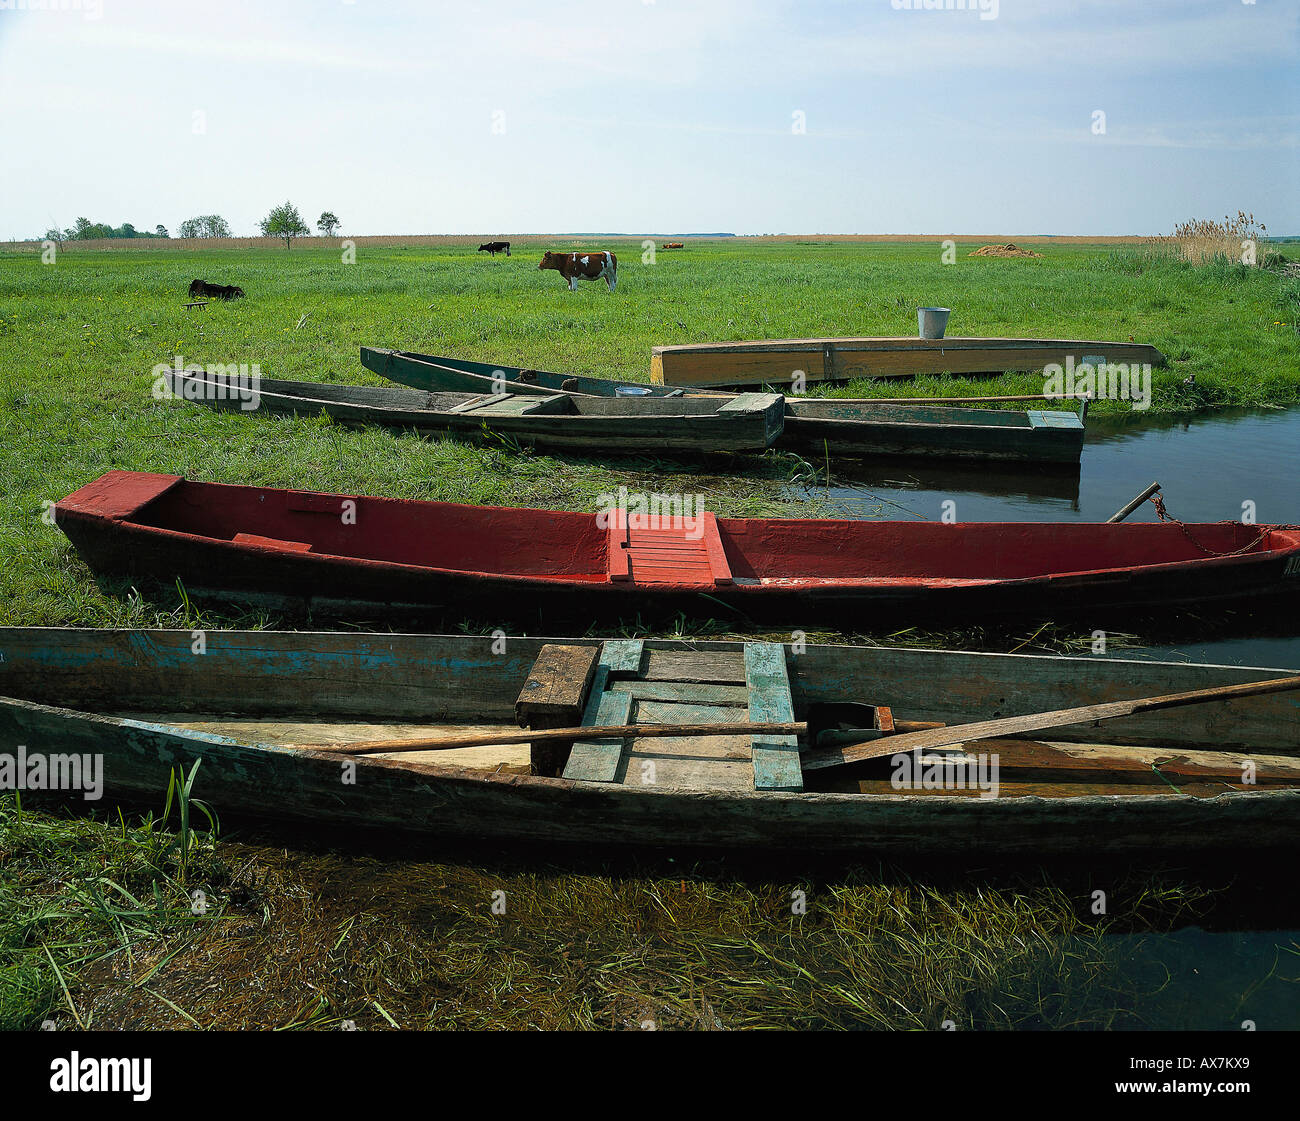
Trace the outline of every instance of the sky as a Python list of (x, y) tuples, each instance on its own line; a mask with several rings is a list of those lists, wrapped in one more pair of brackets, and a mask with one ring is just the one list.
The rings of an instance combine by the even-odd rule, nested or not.
[(324, 209), (338, 214), (345, 234), (579, 232), (679, 233), (1158, 234), (1185, 219), (1251, 212), (1274, 234), (1300, 234), (1300, 7), (1297, 0), (927, 0), (830, 0), (482, 0), (261, 0), (0, 0), (0, 239), (32, 237), (81, 217), (147, 229), (217, 212), (246, 237), (274, 204), (291, 199), (311, 225)]

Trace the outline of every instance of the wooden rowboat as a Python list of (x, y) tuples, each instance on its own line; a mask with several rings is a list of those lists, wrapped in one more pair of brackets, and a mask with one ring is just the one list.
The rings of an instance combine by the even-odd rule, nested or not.
[(596, 451), (607, 455), (670, 451), (695, 453), (758, 451), (768, 448), (781, 433), (784, 423), (783, 399), (780, 394), (750, 393), (731, 396), (633, 399), (580, 397), (564, 394), (525, 396), (505, 393), (437, 392), (261, 379), (253, 380), (199, 371), (165, 375), (172, 395), (227, 411), (310, 415), (323, 414), (348, 425), (375, 424), (422, 431), (443, 431), (476, 436), (491, 433), (539, 448)]
[[(572, 375), (506, 365), (362, 346), (360, 350), (361, 364), (380, 376), (418, 389), (486, 393), (548, 394), (560, 392), (603, 397), (617, 397), (619, 389), (630, 390), (641, 396), (671, 397), (687, 395), (683, 389), (640, 383), (624, 383), (613, 380), (582, 375)], [(719, 395), (710, 390), (707, 396)]]
[[(1079, 413), (1057, 410), (1018, 411), (907, 404), (898, 405), (876, 400), (785, 398), (784, 430), (775, 442), (781, 448), (849, 456), (940, 458), (1075, 465), (1080, 461), (1084, 438), (1084, 420)], [(428, 391), (501, 392), (532, 396), (556, 392), (601, 397), (615, 396), (621, 384), (610, 380), (365, 347), (361, 351), (362, 364), (373, 372), (406, 385)], [(684, 392), (661, 386), (623, 386), (647, 391), (643, 401)]]
[(271, 596), (291, 607), (334, 605), (345, 614), (411, 607), (453, 611), (458, 618), (481, 609), (491, 618), (617, 619), (646, 614), (732, 610), (742, 619), (809, 624), (868, 619), (889, 608), (937, 612), (950, 622), (988, 612), (1066, 612), (1111, 605), (1162, 606), (1235, 599), (1300, 588), (1300, 528), (1233, 523), (960, 523), (718, 518), (685, 499), (611, 493), (607, 509), (597, 514), (461, 505), (195, 482), (173, 475), (111, 471), (55, 505), (55, 519), (93, 570), (110, 577), (184, 584), (193, 595)]
[[(803, 770), (799, 747), (762, 734), (650, 736), (686, 718), (703, 726), (791, 715), (818, 727), (817, 743), (859, 720), (885, 744), (905, 726), (971, 723), (991, 716), (1225, 686), (1251, 689), (1288, 671), (1237, 667), (833, 646), (784, 647), (766, 643), (568, 640), (394, 634), (207, 631), (200, 647), (190, 629), (137, 631), (0, 628), (0, 771), (29, 805), (42, 789), (29, 764), (41, 757), (71, 803), (104, 810), (119, 802), (158, 804), (175, 769), (197, 770), (192, 792), (224, 818), (235, 815), (339, 829), (341, 837), (363, 828), (437, 837), (564, 846), (619, 845), (869, 854), (1065, 854), (1295, 846), (1300, 840), (1300, 712), (1295, 693), (1270, 693), (1052, 728), (1050, 737), (990, 738), (941, 755), (885, 757), (839, 769)], [(631, 731), (619, 738), (511, 743), (566, 720), (578, 729), (601, 726), (612, 713)], [(402, 752), (435, 732), (442, 741), (476, 740), (478, 746)], [(378, 740), (387, 749), (354, 755), (352, 745)]]
[(744, 341), (652, 347), (651, 380), (656, 384), (691, 388), (789, 384), (801, 371), (807, 383), (844, 381), (859, 378), (909, 377), (926, 374), (995, 374), (1010, 371), (1035, 371), (1051, 364), (1082, 364), (1086, 358), (1102, 358), (1108, 363), (1165, 364), (1165, 355), (1149, 344), (1092, 341), (957, 337), (934, 340), (915, 337), (866, 337)]

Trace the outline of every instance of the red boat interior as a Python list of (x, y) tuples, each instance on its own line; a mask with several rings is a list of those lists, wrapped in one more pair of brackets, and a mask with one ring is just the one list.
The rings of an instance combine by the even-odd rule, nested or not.
[(58, 508), (270, 550), (326, 555), (478, 573), (548, 576), (566, 580), (706, 587), (722, 584), (906, 581), (972, 583), (1211, 559), (1217, 555), (1255, 553), (1300, 547), (1300, 532), (1224, 522), (1181, 527), (1172, 523), (1112, 524), (1033, 524), (714, 519), (712, 514), (624, 519), (613, 516), (344, 496), (191, 482), (168, 476), (113, 472), (63, 500)]

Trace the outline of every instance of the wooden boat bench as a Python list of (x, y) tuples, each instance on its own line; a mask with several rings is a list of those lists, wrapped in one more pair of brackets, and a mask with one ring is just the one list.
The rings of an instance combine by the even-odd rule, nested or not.
[(561, 413), (567, 410), (569, 402), (567, 395), (557, 394), (546, 396), (528, 396), (506, 393), (498, 393), (454, 406), (447, 411), (455, 413), (497, 416), (522, 416), (543, 413)]
[(1080, 429), (1084, 427), (1084, 422), (1078, 413), (1066, 411), (1029, 410), (1027, 414), (1031, 427), (1036, 429), (1045, 428)]
[[(746, 642), (743, 654), (702, 651), (646, 651), (641, 640), (610, 640), (597, 647), (543, 646), (515, 705), (518, 722), (531, 728), (685, 723), (786, 722), (795, 719), (783, 645)], [(739, 790), (802, 791), (803, 785), (797, 737), (741, 735), (713, 737), (575, 740), (564, 757), (551, 743), (533, 745), (535, 773), (558, 774), (569, 780), (708, 791)]]
[(702, 587), (733, 584), (733, 577), (719, 533), (716, 515), (706, 510), (697, 514), (699, 534), (694, 537), (685, 531), (678, 518), (666, 518), (656, 523), (653, 516), (639, 520), (636, 514), (629, 518), (625, 511), (619, 510), (610, 514), (607, 572), (607, 579), (612, 582), (630, 582), (642, 585), (696, 585)]

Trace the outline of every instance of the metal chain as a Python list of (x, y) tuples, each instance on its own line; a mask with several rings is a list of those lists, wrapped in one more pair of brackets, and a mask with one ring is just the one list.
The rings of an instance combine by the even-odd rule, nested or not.
[(1245, 546), (1230, 552), (1216, 550), (1206, 547), (1193, 537), (1183, 522), (1168, 513), (1160, 493), (1156, 492), (1149, 500), (1154, 504), (1158, 516), (1161, 521), (1168, 521), (1177, 525), (1185, 537), (1197, 548), (1206, 555), (1224, 557), (1231, 557), (1248, 553), (1260, 545), (1271, 530), (1276, 529), (1288, 530), (1300, 528), (1300, 526), (1288, 525), (1269, 526), (1261, 529), (1255, 538)]

